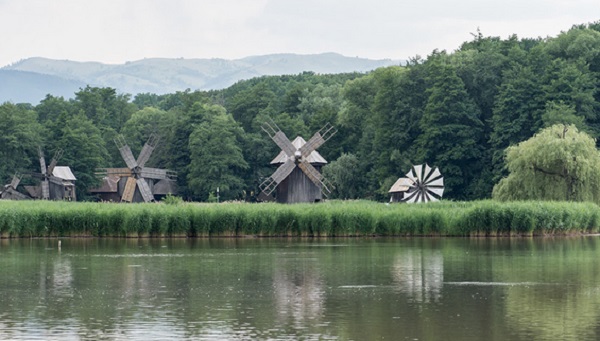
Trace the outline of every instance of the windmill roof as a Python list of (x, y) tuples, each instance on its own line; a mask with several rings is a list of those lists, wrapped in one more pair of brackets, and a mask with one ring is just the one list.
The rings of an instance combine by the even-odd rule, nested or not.
[(407, 191), (414, 182), (412, 179), (408, 178), (399, 178), (393, 185), (389, 191), (389, 193), (392, 193), (403, 192)]
[(163, 179), (154, 184), (153, 190), (153, 194), (158, 195), (176, 194), (176, 185), (175, 181), (170, 180), (166, 179)]
[(71, 181), (77, 180), (73, 174), (69, 166), (56, 166), (53, 170), (52, 175), (56, 177), (64, 180)]
[(40, 198), (42, 195), (41, 190), (41, 186), (24, 186), (25, 189), (29, 195), (30, 196), (34, 198)]
[[(322, 155), (315, 150), (308, 155), (307, 161), (312, 164), (314, 163), (327, 164), (327, 161), (321, 156)], [(283, 150), (271, 161), (271, 164), (282, 164), (287, 160), (287, 156)], [(298, 136), (291, 142), (297, 150), (302, 147), (306, 142), (302, 137)]]

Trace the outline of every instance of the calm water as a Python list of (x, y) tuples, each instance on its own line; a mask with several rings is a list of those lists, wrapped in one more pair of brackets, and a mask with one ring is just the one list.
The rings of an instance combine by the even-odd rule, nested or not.
[(286, 239), (136, 240), (64, 239), (59, 251), (56, 240), (0, 240), (0, 339), (122, 340), (176, 339), (213, 340), (592, 340), (600, 338), (600, 237), (574, 237), (570, 238), (510, 239), (417, 238), (413, 239)]

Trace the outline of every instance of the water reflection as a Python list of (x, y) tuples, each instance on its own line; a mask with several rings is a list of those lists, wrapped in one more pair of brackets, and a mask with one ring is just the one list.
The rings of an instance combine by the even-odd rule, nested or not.
[(600, 292), (596, 290), (580, 290), (575, 287), (566, 288), (564, 292), (557, 294), (554, 289), (542, 288), (535, 290), (524, 287), (512, 287), (507, 289), (506, 312), (507, 320), (513, 325), (520, 335), (542, 340), (589, 340), (596, 339), (596, 331), (594, 327), (598, 324), (600, 313)]
[(570, 238), (552, 240), (542, 243), (538, 241), (531, 248), (532, 257), (526, 263), (522, 261), (514, 262), (519, 266), (527, 269), (526, 273), (513, 274), (514, 277), (526, 277), (537, 278), (544, 277), (551, 284), (533, 288), (525, 286), (507, 288), (505, 304), (507, 321), (514, 326), (520, 335), (546, 340), (598, 340), (598, 321), (600, 321), (600, 285), (600, 265), (597, 261), (600, 251), (597, 238)]
[(427, 303), (440, 300), (444, 278), (444, 263), (442, 253), (438, 250), (407, 249), (397, 253), (392, 268), (392, 274), (395, 284), (396, 290), (408, 295), (415, 301), (421, 303)]
[(291, 323), (297, 328), (302, 327), (308, 320), (312, 323), (317, 323), (323, 312), (325, 295), (324, 284), (316, 259), (302, 262), (298, 265), (298, 261), (284, 258), (276, 262), (276, 267), (273, 274), (273, 284), (275, 299), (277, 310), (277, 317), (278, 323)]
[[(73, 296), (73, 290), (72, 286), (73, 278), (72, 267), (70, 259), (62, 257), (57, 257), (52, 263), (52, 272), (50, 275), (52, 280), (52, 284), (51, 289), (52, 294), (58, 297), (69, 297)], [(45, 271), (40, 271), (41, 275), (43, 275)]]
[(600, 271), (598, 239), (542, 239), (507, 242), (497, 239), (474, 240), (458, 239), (432, 241), (428, 239), (348, 240), (343, 247), (319, 241), (261, 240), (174, 241), (68, 240), (63, 242), (61, 253), (44, 240), (0, 241), (0, 339), (33, 340), (59, 339), (112, 340), (180, 339), (207, 340), (317, 340), (330, 339), (353, 340), (385, 339), (454, 340), (594, 340), (600, 327)]

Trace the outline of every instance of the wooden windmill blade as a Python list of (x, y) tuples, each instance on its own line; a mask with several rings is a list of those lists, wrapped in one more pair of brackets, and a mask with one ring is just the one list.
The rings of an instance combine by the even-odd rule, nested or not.
[(43, 152), (41, 149), (41, 147), (38, 147), (38, 151), (40, 166), (42, 176), (47, 174), (47, 168)]
[(149, 186), (146, 181), (142, 178), (136, 180), (137, 187), (139, 190), (142, 197), (145, 202), (152, 202), (154, 201), (154, 197)]
[(316, 185), (320, 187), (324, 186), (323, 185), (323, 177), (319, 171), (307, 161), (303, 158), (298, 164), (298, 166), (311, 181)]
[(275, 123), (271, 118), (269, 122), (264, 122), (261, 127), (278, 146), (279, 148), (283, 150), (285, 154), (289, 157), (294, 156), (297, 149), (296, 148), (287, 137)]
[(158, 180), (168, 179), (167, 169), (161, 169), (155, 168), (145, 167), (141, 169), (140, 173), (140, 177), (142, 178), (146, 178)]
[(52, 175), (53, 171), (57, 164), (59, 160), (62, 156), (63, 155), (63, 151), (64, 150), (60, 149), (56, 151), (50, 163), (47, 170), (47, 174)]
[(133, 177), (128, 177), (121, 197), (121, 201), (128, 202), (132, 202), (134, 196), (137, 183), (136, 184), (136, 179)]
[(288, 157), (294, 156), (297, 149), (282, 131), (278, 131), (275, 135), (272, 136), (273, 141), (277, 144), (279, 148), (281, 148)]
[(42, 180), (40, 185), (41, 187), (41, 198), (45, 200), (51, 199), (50, 198), (49, 181), (45, 179), (43, 180)]
[(132, 172), (131, 169), (127, 168), (106, 168), (102, 169), (98, 169), (96, 173), (97, 175), (102, 176), (114, 175), (122, 177), (128, 177), (132, 176)]
[(271, 194), (278, 184), (287, 178), (295, 168), (296, 164), (292, 158), (288, 158), (286, 162), (279, 166), (273, 174), (259, 185), (261, 191), (265, 193), (267, 196)]
[(335, 187), (332, 183), (325, 178), (322, 178), (322, 193), (325, 197), (329, 197), (328, 196)]
[(21, 179), (21, 175), (19, 173), (15, 173), (10, 184), (10, 188), (15, 189), (15, 191), (19, 184)]
[(0, 198), (3, 199), (22, 200), (30, 199), (29, 198), (29, 197), (19, 192), (12, 188), (7, 188), (7, 189), (2, 192), (1, 191)]
[(153, 134), (151, 134), (149, 138), (145, 144), (144, 145), (138, 157), (136, 162), (138, 167), (144, 167), (145, 164), (148, 160), (152, 154), (152, 153), (158, 144), (158, 143), (160, 139), (159, 137)]
[(308, 157), (311, 153), (322, 145), (334, 135), (338, 132), (330, 123), (326, 123), (326, 125), (313, 135), (310, 140), (299, 149), (303, 158)]
[(118, 135), (114, 140), (115, 144), (116, 144), (123, 159), (127, 165), (130, 169), (136, 168), (138, 165), (135, 158), (134, 157), (130, 148), (126, 143), (126, 142), (122, 135)]
[(169, 180), (173, 180), (173, 181), (177, 180), (177, 173), (178, 172), (167, 169), (166, 171), (166, 175)]
[(302, 156), (302, 157), (306, 158), (315, 150), (323, 144), (325, 143), (325, 139), (323, 138), (319, 132), (318, 132), (313, 135), (309, 141), (302, 146), (299, 150)]

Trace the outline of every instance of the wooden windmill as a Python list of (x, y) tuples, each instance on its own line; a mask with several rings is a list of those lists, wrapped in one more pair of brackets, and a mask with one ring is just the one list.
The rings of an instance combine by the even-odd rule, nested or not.
[(264, 124), (262, 128), (282, 150), (279, 155), (270, 164), (279, 165), (276, 171), (259, 185), (263, 196), (270, 197), (276, 190), (276, 201), (283, 203), (313, 202), (318, 201), (331, 192), (330, 187), (320, 172), (320, 168), (328, 162), (315, 150), (332, 137), (338, 131), (328, 123), (307, 142), (299, 136), (292, 143), (273, 121)]
[(21, 178), (21, 174), (17, 173), (13, 177), (11, 182), (5, 185), (4, 188), (0, 194), (0, 199), (11, 200), (22, 200), (29, 199), (31, 198), (17, 191), (17, 188), (20, 182)]
[(176, 176), (175, 172), (165, 169), (145, 167), (146, 162), (147, 162), (158, 144), (159, 139), (156, 135), (152, 134), (144, 145), (137, 159), (135, 159), (130, 148), (125, 141), (124, 136), (119, 136), (115, 139), (115, 143), (123, 159), (128, 168), (109, 168), (101, 170), (98, 174), (104, 175), (104, 183), (100, 188), (91, 190), (92, 193), (99, 194), (105, 201), (110, 193), (115, 193), (112, 195), (118, 195), (119, 200), (125, 202), (150, 202), (155, 201), (155, 188), (168, 188), (168, 193), (175, 194), (174, 183)]
[(32, 176), (40, 179), (40, 184), (36, 186), (24, 186), (31, 197), (36, 199), (53, 200), (67, 200), (72, 201), (76, 200), (75, 186), (74, 182), (76, 179), (71, 170), (68, 166), (57, 166), (58, 161), (63, 154), (63, 150), (57, 150), (54, 155), (49, 165), (46, 164), (44, 154), (40, 147), (38, 149), (40, 168), (40, 173), (31, 173)]

